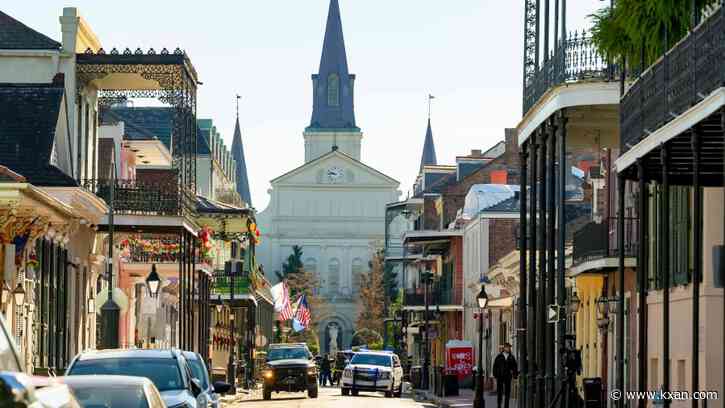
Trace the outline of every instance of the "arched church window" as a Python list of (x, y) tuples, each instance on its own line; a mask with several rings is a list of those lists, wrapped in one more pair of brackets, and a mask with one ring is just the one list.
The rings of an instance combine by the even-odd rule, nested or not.
[(305, 272), (312, 274), (317, 282), (313, 288), (313, 292), (316, 296), (319, 292), (319, 289), (321, 285), (320, 277), (319, 277), (317, 265), (317, 260), (313, 258), (307, 258), (304, 262), (304, 268)]
[(354, 295), (360, 293), (361, 286), (362, 280), (362, 275), (364, 272), (364, 265), (362, 260), (358, 258), (355, 258), (352, 263), (352, 269), (351, 274), (352, 272), (352, 290)]
[(328, 76), (328, 106), (339, 106), (339, 92), (340, 84), (339, 75), (333, 73)]
[(335, 295), (339, 293), (340, 283), (340, 263), (338, 259), (333, 259), (329, 261), (328, 270), (328, 276), (327, 283), (328, 293), (331, 295)]

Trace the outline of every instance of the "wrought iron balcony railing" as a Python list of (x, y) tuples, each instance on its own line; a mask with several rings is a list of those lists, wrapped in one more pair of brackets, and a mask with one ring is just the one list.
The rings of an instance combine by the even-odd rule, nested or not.
[(221, 270), (219, 271), (215, 271), (212, 276), (213, 286), (211, 292), (211, 298), (223, 297), (227, 299), (242, 295), (249, 294), (251, 289), (251, 283), (249, 275), (246, 273), (240, 273)]
[[(150, 215), (179, 216), (193, 212), (193, 194), (181, 186), (175, 178), (168, 181), (156, 182), (137, 180), (116, 180), (115, 185), (113, 206), (115, 214), (132, 215)], [(83, 186), (108, 203), (110, 202), (110, 193), (111, 181), (107, 179), (89, 179), (83, 181)]]
[[(462, 303), (457, 300), (453, 289), (449, 288), (440, 288), (433, 284), (429, 290), (429, 305), (435, 306), (438, 305), (456, 305)], [(425, 302), (424, 287), (418, 287), (420, 288), (406, 289), (404, 293), (404, 306), (424, 306)]]
[[(619, 257), (618, 237), (617, 232), (618, 227), (617, 218), (612, 217), (600, 223), (590, 222), (582, 227), (574, 233), (573, 242), (573, 264), (578, 265), (588, 262), (605, 258)], [(637, 218), (625, 218), (624, 235), (624, 251), (625, 257), (635, 257), (639, 248), (637, 240), (639, 223)]]
[(722, 67), (725, 63), (725, 9), (721, 6), (704, 21), (655, 63), (642, 73), (638, 79), (630, 86), (621, 101), (621, 148), (624, 153), (649, 135), (701, 101), (712, 92), (725, 84), (725, 71)]
[(583, 31), (570, 34), (564, 41), (560, 41), (557, 51), (550, 56), (548, 60), (544, 61), (538, 71), (534, 73), (532, 77), (525, 80), (524, 89), (523, 110), (524, 116), (549, 89), (562, 84), (581, 81), (610, 81), (617, 78), (617, 67), (606, 60), (599, 52), (593, 43), (590, 35)]

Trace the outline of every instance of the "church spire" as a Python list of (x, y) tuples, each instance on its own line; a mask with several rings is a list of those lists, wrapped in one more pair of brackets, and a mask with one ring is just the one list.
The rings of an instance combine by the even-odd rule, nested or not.
[(437, 161), (434, 143), (430, 117), (428, 119), (428, 124), (424, 144), (420, 167), (420, 171), (422, 171), (424, 166), (431, 165), (436, 165)]
[(239, 100), (242, 98), (237, 94), (237, 114), (232, 146), (232, 156), (236, 162), (236, 190), (247, 205), (251, 207), (252, 205), (250, 191), (243, 145), (240, 128), (239, 117)]
[(323, 47), (318, 74), (312, 76), (314, 97), (312, 117), (309, 130), (357, 130), (355, 123), (353, 96), (355, 75), (349, 74), (338, 0), (330, 0), (329, 9)]

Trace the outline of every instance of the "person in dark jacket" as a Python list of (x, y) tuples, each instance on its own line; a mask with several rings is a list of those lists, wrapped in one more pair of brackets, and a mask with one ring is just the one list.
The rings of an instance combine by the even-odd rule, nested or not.
[(324, 388), (328, 382), (332, 387), (331, 369), (332, 369), (331, 365), (331, 361), (329, 355), (325, 354), (321, 362), (320, 367), (320, 383)]
[(498, 408), (502, 408), (502, 400), (505, 401), (504, 408), (509, 408), (509, 404), (511, 391), (511, 380), (518, 377), (518, 369), (516, 360), (511, 353), (511, 345), (507, 342), (503, 348), (502, 352), (498, 354), (494, 361), (493, 373), (497, 383), (497, 394)]

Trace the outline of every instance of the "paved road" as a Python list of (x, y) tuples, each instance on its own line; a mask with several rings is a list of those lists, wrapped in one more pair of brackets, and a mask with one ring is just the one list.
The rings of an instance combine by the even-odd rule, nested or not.
[(260, 395), (255, 395), (251, 398), (239, 403), (225, 405), (225, 408), (312, 408), (435, 408), (435, 406), (429, 403), (422, 403), (416, 402), (409, 398), (385, 398), (382, 394), (366, 393), (362, 393), (356, 397), (349, 396), (345, 397), (341, 396), (340, 389), (336, 388), (321, 388), (318, 399), (308, 399), (305, 394), (299, 393), (285, 393), (273, 394), (271, 401), (263, 401)]

